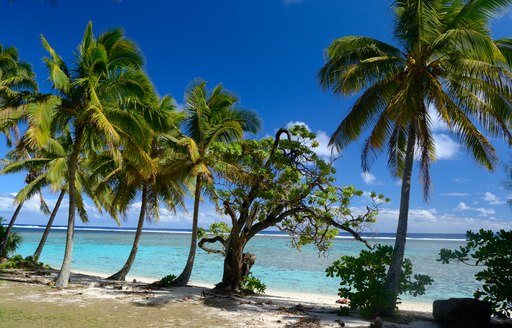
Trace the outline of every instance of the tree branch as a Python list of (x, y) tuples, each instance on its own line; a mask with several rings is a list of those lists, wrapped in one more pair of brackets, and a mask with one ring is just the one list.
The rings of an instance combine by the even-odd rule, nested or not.
[[(221, 236), (214, 236), (216, 237), (208, 238), (203, 238), (199, 241), (198, 246), (202, 249), (209, 253), (213, 253), (220, 254), (224, 256), (226, 255), (225, 252), (225, 241), (223, 237)], [(210, 243), (212, 244), (216, 242), (220, 242), (224, 248), (221, 250), (210, 248), (204, 245), (206, 243)]]

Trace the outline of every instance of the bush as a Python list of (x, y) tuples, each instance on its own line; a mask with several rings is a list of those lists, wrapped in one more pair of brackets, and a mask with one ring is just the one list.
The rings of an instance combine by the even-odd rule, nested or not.
[(32, 270), (49, 269), (50, 267), (41, 262), (35, 262), (32, 256), (28, 256), (24, 258), (20, 255), (16, 255), (10, 258), (9, 258), (7, 262), (0, 264), (0, 269), (15, 269)]
[(255, 277), (251, 274), (248, 275), (243, 277), (242, 285), (242, 289), (244, 292), (252, 294), (257, 293), (265, 293), (266, 287), (266, 285), (257, 278)]
[[(343, 256), (326, 269), (327, 277), (339, 277), (341, 280), (338, 296), (350, 299), (350, 308), (359, 310), (362, 316), (368, 318), (380, 314), (379, 311), (386, 307), (394, 297), (384, 287), (387, 269), (391, 261), (393, 248), (390, 246), (377, 245), (374, 250), (361, 250), (359, 257)], [(408, 293), (414, 296), (425, 294), (425, 286), (430, 285), (433, 281), (428, 275), (416, 275), (412, 276), (412, 262), (405, 258), (402, 268), (402, 274), (398, 294), (403, 294)]]
[[(8, 256), (13, 253), (15, 252), (22, 242), (22, 238), (20, 234), (16, 232), (11, 232), (7, 241), (6, 251), (6, 255)], [(0, 216), (0, 242), (4, 237), (6, 232), (6, 228), (1, 224), (4, 222), (4, 218)]]
[(447, 264), (452, 260), (476, 266), (484, 266), (483, 270), (475, 274), (477, 280), (483, 282), (482, 288), (476, 291), (474, 295), (476, 298), (480, 298), (491, 303), (495, 314), (509, 318), (512, 310), (512, 231), (501, 230), (496, 233), (490, 230), (485, 230), (481, 229), (478, 233), (467, 232), (467, 242), (466, 246), (462, 246), (457, 250), (440, 249), (439, 259), (443, 264)]
[(160, 281), (160, 285), (164, 287), (172, 287), (174, 280), (178, 277), (172, 274), (170, 274), (168, 275), (163, 277)]

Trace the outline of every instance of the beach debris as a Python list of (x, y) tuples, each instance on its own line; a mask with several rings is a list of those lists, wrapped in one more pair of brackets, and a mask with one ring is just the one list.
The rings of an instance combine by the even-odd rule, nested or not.
[(135, 279), (132, 280), (133, 283), (137, 283), (137, 280)]
[(317, 317), (300, 317), (297, 322), (290, 323), (285, 326), (287, 328), (314, 328), (321, 327), (321, 323), (319, 318)]
[(346, 325), (344, 321), (337, 319), (339, 320), (335, 320), (335, 322), (339, 324), (340, 327), (345, 327), (345, 325)]
[(472, 298), (451, 298), (447, 300), (437, 300), (433, 302), (433, 316), (437, 322), (453, 327), (476, 328), (489, 326), (492, 312), (491, 303)]
[(376, 317), (370, 325), (369, 328), (382, 328), (383, 326), (383, 322), (381, 318), (380, 317)]

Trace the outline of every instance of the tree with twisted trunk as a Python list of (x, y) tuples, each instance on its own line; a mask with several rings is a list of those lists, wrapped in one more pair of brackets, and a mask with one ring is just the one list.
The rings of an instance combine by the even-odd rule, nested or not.
[[(304, 245), (314, 243), (320, 251), (326, 251), (331, 244), (331, 239), (338, 235), (339, 230), (345, 231), (372, 247), (358, 235), (360, 231), (366, 224), (374, 222), (380, 203), (385, 202), (384, 196), (375, 195), (373, 203), (360, 213), (353, 212), (349, 206), (353, 197), (362, 196), (362, 192), (352, 187), (334, 187), (334, 168), (315, 153), (311, 146), (319, 145), (314, 139), (314, 135), (303, 126), (294, 126), (290, 130), (280, 129), (274, 138), (267, 138), (257, 141), (252, 140), (229, 145), (217, 145), (216, 153), (225, 155), (214, 167), (219, 176), (216, 183), (216, 190), (222, 210), (228, 216), (230, 225), (223, 223), (213, 224), (210, 231), (215, 236), (202, 238), (199, 245), (205, 251), (224, 255), (224, 268), (222, 280), (215, 288), (237, 293), (241, 289), (244, 276), (248, 275), (255, 260), (254, 254), (244, 253), (245, 246), (255, 235), (268, 228), (275, 227), (291, 235), (294, 246), (298, 248)], [(219, 242), (221, 248), (214, 248), (209, 245)]]

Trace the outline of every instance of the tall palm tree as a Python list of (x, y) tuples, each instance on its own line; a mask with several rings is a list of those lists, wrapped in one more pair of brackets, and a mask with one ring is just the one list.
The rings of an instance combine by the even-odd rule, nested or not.
[(392, 263), (389, 268), (385, 284), (391, 300), (381, 314), (390, 315), (394, 313), (401, 274), (407, 231), (411, 177), (416, 153), (419, 164), (421, 182), (425, 199), (429, 198), (431, 182), (429, 172), (430, 163), (436, 159), (432, 127), (433, 119), (440, 119), (447, 125), (476, 161), (488, 170), (493, 170), (498, 162), (496, 152), (484, 133), (512, 142), (512, 136), (509, 130), (511, 116), (510, 103), (512, 73), (505, 66), (505, 57), (490, 35), (489, 23), (496, 13), (511, 4), (511, 0), (488, 1), (484, 0), (396, 0), (393, 4), (395, 22), (394, 35), (401, 48), (368, 37), (346, 36), (333, 41), (327, 50), (327, 61), (319, 73), (319, 78), (323, 87), (332, 90), (335, 94), (348, 95), (361, 93), (330, 139), (330, 145), (341, 150), (358, 138), (365, 129), (370, 130), (362, 151), (362, 166), (364, 171), (368, 170), (373, 160), (387, 148), (388, 152), (388, 166), (394, 176), (402, 178), (401, 195), (397, 231)]
[(6, 137), (8, 146), (11, 147), (19, 138), (20, 133), (18, 129), (17, 123), (25, 117), (23, 109), (28, 97), (35, 91), (37, 91), (37, 84), (34, 78), (35, 76), (29, 64), (19, 59), (18, 49), (11, 47), (3, 47), (0, 43), (0, 130)]
[[(0, 131), (5, 135), (8, 147), (10, 147), (19, 142), (20, 134), (18, 127), (18, 122), (26, 117), (24, 109), (28, 96), (37, 90), (37, 85), (30, 65), (20, 59), (17, 49), (13, 47), (3, 47), (0, 43)], [(6, 256), (6, 251), (7, 241), (10, 235), (15, 222), (23, 206), (23, 202), (17, 204), (17, 206), (4, 235), (0, 241), (0, 257)], [(33, 174), (29, 174), (26, 178), (27, 183), (33, 178)], [(25, 156), (29, 156), (27, 152), (24, 152)]]
[(211, 179), (210, 164), (214, 157), (211, 153), (211, 147), (214, 143), (221, 142), (228, 143), (241, 139), (244, 132), (256, 133), (261, 125), (259, 117), (252, 111), (235, 108), (238, 98), (225, 90), (218, 84), (209, 94), (204, 81), (197, 81), (190, 87), (185, 96), (186, 105), (185, 109), (186, 115), (184, 126), (185, 136), (181, 142), (187, 146), (190, 154), (189, 165), (189, 173), (195, 177), (194, 200), (191, 242), (188, 258), (184, 269), (172, 284), (176, 286), (184, 286), (188, 284), (193, 268), (197, 246), (199, 210), (202, 189), (205, 182)]
[[(42, 251), (61, 203), (68, 189), (67, 181), (68, 171), (68, 156), (71, 150), (72, 142), (71, 134), (67, 131), (58, 131), (61, 134), (49, 140), (44, 146), (33, 153), (35, 156), (27, 158), (23, 155), (27, 146), (25, 137), (21, 139), (16, 149), (8, 153), (7, 156), (12, 161), (6, 165), (0, 174), (15, 173), (22, 171), (28, 171), (31, 178), (23, 188), (19, 191), (14, 200), (21, 205), (28, 199), (32, 198), (36, 194), (41, 195), (41, 191), (49, 186), (52, 191), (59, 192), (59, 196), (49, 218), (48, 222), (42, 236), (39, 244), (33, 255), (33, 259), (37, 261)], [(85, 160), (81, 159), (79, 161), (81, 169), (77, 171), (77, 178), (80, 182), (78, 184), (81, 189), (79, 190), (80, 196), (84, 191), (97, 205), (98, 209), (101, 210), (102, 194), (92, 193), (91, 188), (87, 185), (89, 173), (84, 164)], [(78, 212), (82, 221), (87, 223), (88, 219), (84, 203), (82, 197), (77, 197), (77, 204)], [(41, 204), (43, 212), (50, 214), (42, 198)]]
[(153, 143), (147, 159), (138, 151), (133, 152), (126, 148), (117, 152), (118, 157), (109, 152), (105, 152), (92, 159), (92, 176), (103, 176), (94, 191), (102, 193), (107, 192), (111, 194), (111, 201), (109, 205), (111, 215), (117, 218), (117, 211), (124, 215), (140, 194), (141, 204), (137, 227), (130, 253), (122, 268), (107, 279), (124, 281), (135, 260), (139, 245), (143, 227), (145, 221), (159, 220), (159, 210), (162, 203), (169, 209), (174, 210), (177, 205), (183, 206), (183, 198), (185, 193), (188, 176), (180, 172), (168, 170), (162, 170), (162, 161), (173, 160), (174, 156), (168, 159), (169, 153), (167, 138), (175, 139), (180, 134), (178, 127), (183, 115), (177, 113), (171, 97), (165, 96), (156, 107), (164, 113), (168, 120), (154, 130)]
[(123, 32), (117, 29), (106, 32), (97, 37), (93, 35), (91, 22), (86, 27), (83, 38), (78, 47), (73, 66), (69, 67), (42, 36), (42, 42), (49, 55), (45, 60), (54, 92), (47, 95), (41, 95), (31, 104), (29, 126), (27, 136), (31, 142), (44, 146), (50, 139), (52, 126), (62, 129), (69, 129), (73, 135), (71, 151), (67, 158), (69, 205), (68, 222), (65, 253), (61, 269), (55, 285), (62, 288), (68, 285), (71, 266), (75, 217), (77, 201), (81, 196), (77, 191), (81, 187), (77, 175), (79, 158), (86, 158), (88, 153), (107, 148), (114, 148), (122, 142), (129, 143), (142, 149), (149, 147), (149, 128), (146, 122), (144, 101), (148, 101), (154, 96), (151, 83), (141, 68), (143, 63), (141, 53), (135, 44), (123, 36)]

